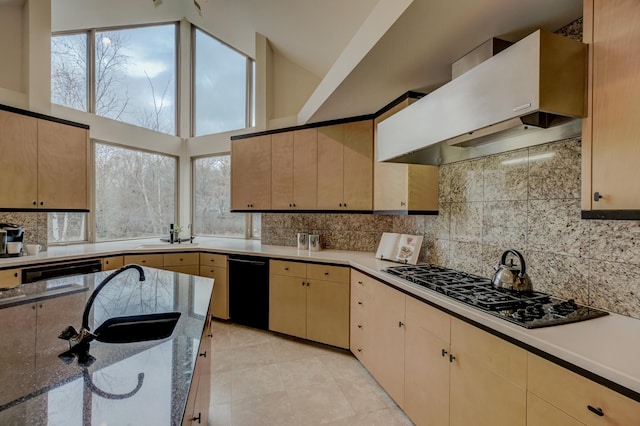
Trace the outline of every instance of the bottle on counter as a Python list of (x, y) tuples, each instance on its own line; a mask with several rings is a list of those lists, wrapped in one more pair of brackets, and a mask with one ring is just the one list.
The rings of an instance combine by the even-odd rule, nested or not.
[(169, 243), (172, 244), (174, 243), (174, 223), (170, 224), (169, 235)]

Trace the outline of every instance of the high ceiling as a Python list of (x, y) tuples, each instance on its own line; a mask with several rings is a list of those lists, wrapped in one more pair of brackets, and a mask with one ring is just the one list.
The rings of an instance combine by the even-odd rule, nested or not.
[[(450, 79), (450, 64), (492, 36), (516, 40), (539, 28), (554, 31), (582, 16), (582, 0), (274, 0), (128, 0), (83, 0), (82, 4), (74, 0), (52, 0), (54, 7), (73, 8), (73, 13), (54, 13), (54, 19), (62, 21), (80, 15), (79, 8), (87, 9), (81, 19), (85, 25), (95, 25), (100, 16), (124, 17), (132, 22), (138, 18), (130, 16), (138, 14), (149, 19), (165, 10), (190, 16), (216, 30), (214, 34), (250, 55), (255, 32), (263, 34), (277, 52), (320, 78), (321, 83), (298, 114), (299, 124), (371, 113), (376, 111), (408, 90), (432, 90)], [(201, 14), (194, 16), (195, 1), (201, 7)], [(21, 0), (0, 0), (1, 4)]]

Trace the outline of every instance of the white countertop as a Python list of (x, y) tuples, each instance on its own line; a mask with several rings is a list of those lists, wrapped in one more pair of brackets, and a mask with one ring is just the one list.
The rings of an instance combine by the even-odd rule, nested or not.
[(397, 264), (376, 259), (373, 253), (335, 250), (326, 250), (318, 252), (300, 251), (293, 247), (262, 245), (260, 241), (239, 239), (197, 237), (193, 244), (186, 243), (170, 245), (160, 245), (159, 239), (136, 240), (51, 247), (38, 255), (0, 259), (0, 268), (17, 267), (43, 262), (77, 260), (82, 258), (97, 257), (127, 253), (149, 253), (171, 250), (184, 251), (202, 250), (230, 254), (240, 254), (321, 262), (351, 266), (429, 302), (523, 343), (611, 381), (640, 394), (640, 320), (612, 313), (607, 316), (577, 323), (534, 329), (530, 330), (480, 311), (442, 295), (381, 272), (384, 268)]

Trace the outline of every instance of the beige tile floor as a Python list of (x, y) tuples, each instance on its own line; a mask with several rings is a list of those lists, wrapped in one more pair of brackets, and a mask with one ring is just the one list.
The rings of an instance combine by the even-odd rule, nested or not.
[(268, 332), (216, 321), (213, 325), (211, 380), (211, 399), (208, 425), (213, 426), (276, 426), (325, 424), (334, 425), (378, 425), (382, 426), (411, 425), (410, 421), (356, 359), (350, 353)]

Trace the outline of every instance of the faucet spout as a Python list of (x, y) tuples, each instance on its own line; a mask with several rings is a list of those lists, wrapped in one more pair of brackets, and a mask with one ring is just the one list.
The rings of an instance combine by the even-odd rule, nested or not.
[(139, 281), (145, 281), (145, 277), (144, 270), (139, 265), (135, 264), (129, 264), (120, 268), (109, 275), (105, 278), (100, 283), (95, 289), (90, 296), (88, 300), (83, 313), (82, 328), (90, 331), (88, 324), (89, 313), (94, 301), (98, 294), (106, 285), (109, 282), (118, 275), (125, 271), (129, 269), (137, 269), (139, 273)]

